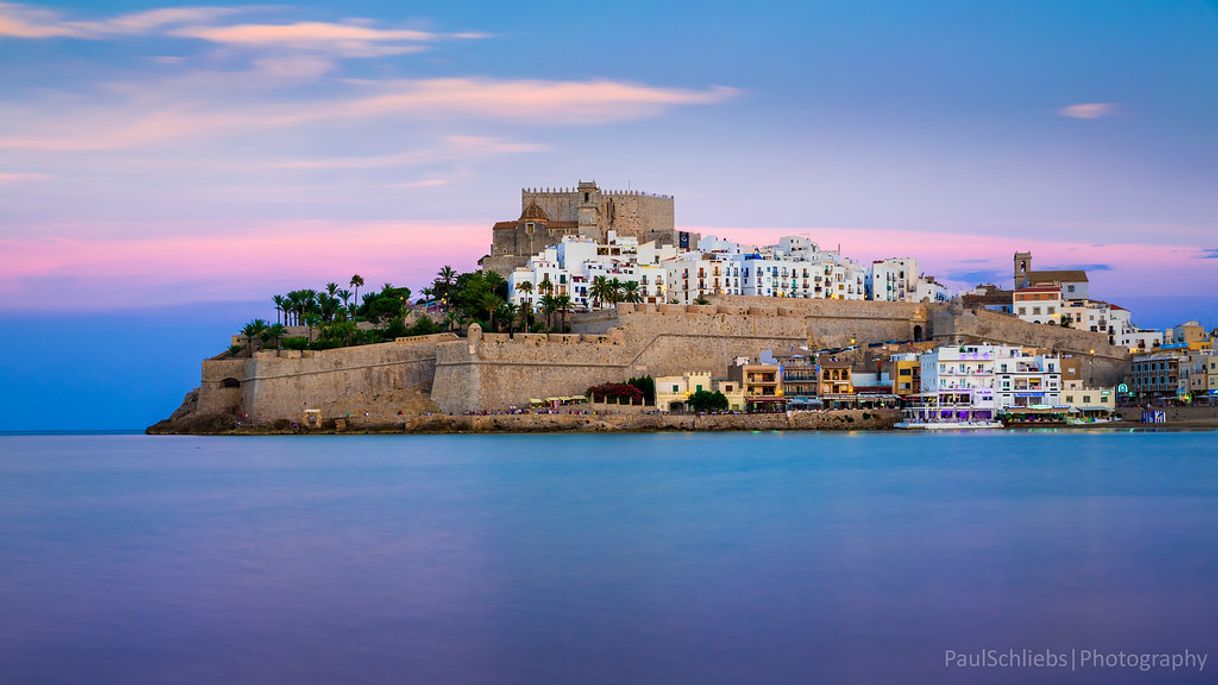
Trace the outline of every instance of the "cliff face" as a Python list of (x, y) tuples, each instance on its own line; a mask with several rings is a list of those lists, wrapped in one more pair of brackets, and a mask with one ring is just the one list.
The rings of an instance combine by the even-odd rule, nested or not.
[(621, 305), (613, 312), (576, 317), (575, 326), (588, 332), (568, 335), (484, 334), (474, 325), (465, 339), (449, 333), (400, 339), (394, 342), (323, 351), (260, 351), (252, 357), (204, 360), (200, 387), (158, 430), (191, 425), (289, 425), (337, 419), (387, 426), (427, 412), (460, 414), (526, 406), (530, 399), (581, 394), (591, 385), (642, 375), (656, 376), (703, 370), (723, 378), (734, 356), (756, 357), (765, 348), (780, 353), (806, 346), (819, 347), (892, 340), (933, 339), (948, 344), (985, 340), (1032, 345), (1085, 354), (1094, 349), (1097, 381), (1111, 384), (1120, 378), (1127, 360), (1124, 351), (1107, 345), (1100, 335), (1023, 322), (989, 312), (960, 311), (944, 305), (873, 302), (815, 301), (736, 297), (711, 305)]

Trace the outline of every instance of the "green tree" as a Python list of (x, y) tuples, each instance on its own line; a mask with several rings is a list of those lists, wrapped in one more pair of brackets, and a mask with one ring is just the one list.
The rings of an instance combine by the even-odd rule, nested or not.
[(727, 397), (721, 392), (712, 392), (704, 390), (700, 390), (695, 392), (687, 399), (686, 403), (689, 408), (697, 412), (720, 411), (726, 410), (729, 405)]
[(567, 295), (563, 294), (555, 298), (555, 305), (560, 317), (560, 332), (566, 332), (566, 316), (572, 307), (572, 299)]
[(529, 281), (524, 281), (518, 284), (517, 289), (521, 291), (522, 295), (522, 309), (525, 313), (525, 321), (524, 326), (527, 330), (531, 326), (533, 311), (531, 296), (533, 292), (533, 284)]
[(609, 303), (615, 303), (620, 302), (622, 297), (622, 290), (623, 284), (618, 278), (614, 277), (608, 282), (609, 294)]
[(642, 293), (638, 282), (631, 280), (626, 282), (622, 285), (621, 298), (623, 302), (632, 303), (639, 303), (643, 301)]
[(655, 382), (653, 377), (649, 375), (640, 376), (628, 379), (627, 383), (638, 388), (643, 394), (645, 404), (654, 405), (655, 401)]
[(286, 334), (286, 327), (279, 323), (277, 323), (268, 327), (260, 336), (264, 343), (273, 343), (277, 349), (282, 349), (280, 344), (282, 339)]
[(245, 325), (242, 329), (241, 333), (247, 340), (249, 355), (252, 357), (256, 349), (256, 340), (259, 340), (268, 327), (268, 322), (259, 318), (256, 318)]
[(358, 303), (360, 301), (359, 294), (359, 288), (365, 285), (365, 280), (359, 275), (357, 274), (352, 276), (349, 282), (349, 287), (354, 289), (353, 299)]
[(516, 322), (520, 312), (520, 307), (510, 302), (506, 302), (501, 305), (498, 312), (501, 321), (506, 323), (509, 335), (514, 336)]
[(541, 297), (540, 302), (545, 318), (546, 329), (551, 331), (553, 314), (557, 311), (558, 307), (557, 298), (550, 294), (546, 294)]
[(459, 274), (449, 265), (445, 265), (440, 269), (434, 282), (432, 288), (436, 298), (444, 305), (449, 296), (451, 290), (456, 283)]
[(286, 308), (288, 303), (286, 298), (282, 295), (277, 294), (272, 297), (273, 302), (274, 302), (277, 315), (276, 323), (278, 324), (281, 319), (281, 313), (284, 317), (285, 322), (286, 320)]
[(604, 275), (599, 276), (595, 276), (589, 288), (589, 292), (593, 299), (594, 308), (600, 308), (603, 303), (609, 302), (612, 296), (612, 289), (609, 281)]
[(310, 311), (303, 315), (302, 319), (307, 329), (307, 339), (310, 343), (314, 341), (313, 332), (314, 327), (318, 326), (321, 320), (319, 315), (312, 311)]
[(488, 324), (488, 331), (495, 331), (495, 314), (504, 304), (503, 300), (497, 295), (492, 292), (484, 294), (482, 301), (482, 311), (487, 314)]

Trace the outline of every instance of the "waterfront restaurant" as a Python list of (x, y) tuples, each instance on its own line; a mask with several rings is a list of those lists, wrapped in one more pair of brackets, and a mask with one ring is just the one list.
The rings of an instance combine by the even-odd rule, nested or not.
[(907, 397), (904, 411), (905, 421), (918, 424), (992, 424), (996, 419), (993, 390), (988, 388), (953, 388), (926, 392)]

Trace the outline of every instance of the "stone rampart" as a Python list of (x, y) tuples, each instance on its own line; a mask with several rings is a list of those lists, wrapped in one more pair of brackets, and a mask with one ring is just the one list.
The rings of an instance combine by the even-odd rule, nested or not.
[(199, 404), (200, 412), (235, 412), (252, 422), (271, 421), (284, 418), (299, 422), (305, 409), (320, 409), (327, 417), (368, 412), (393, 413), (405, 405), (416, 404), (430, 395), (434, 374), (436, 345), (442, 342), (458, 339), (452, 333), (403, 338), (392, 342), (321, 351), (266, 350), (256, 352), (253, 358), (209, 360), (204, 362)]
[[(687, 318), (695, 328), (704, 323), (706, 314), (720, 314), (727, 333), (743, 325), (749, 326), (749, 335), (778, 338), (784, 341), (796, 336), (804, 340), (798, 344), (818, 348), (846, 346), (856, 342), (903, 341), (929, 339), (931, 335), (931, 314), (948, 306), (912, 303), (733, 296), (713, 296), (710, 305), (644, 305), (618, 304), (616, 309), (577, 315), (573, 320), (573, 329), (582, 332), (607, 332), (614, 327), (665, 330), (683, 327)], [(802, 326), (803, 333), (794, 333), (793, 325)]]
[(512, 337), (501, 334), (483, 334), (478, 326), (473, 325), (466, 340), (437, 345), (435, 375), (432, 399), (443, 412), (456, 413), (527, 405), (530, 399), (554, 396), (583, 394), (590, 386), (602, 383), (623, 381), (629, 352), (620, 335), (604, 336), (596, 335), (522, 334)]
[(780, 353), (860, 343), (928, 338), (944, 343), (988, 341), (1028, 345), (1090, 356), (1089, 374), (1097, 385), (1118, 383), (1128, 360), (1123, 349), (1110, 346), (1102, 335), (1023, 322), (997, 313), (962, 310), (950, 306), (903, 303), (723, 297), (708, 305), (619, 305), (615, 310), (574, 317), (575, 334), (484, 334), (474, 325), (466, 339), (447, 334), (400, 339), (394, 342), (324, 351), (262, 351), (251, 358), (205, 360), (198, 404), (199, 412), (244, 414), (249, 421), (300, 420), (305, 409), (319, 409), (325, 417), (359, 416), (369, 421), (432, 408), (455, 414), (525, 405), (530, 399), (584, 393), (589, 386), (641, 375), (675, 375), (697, 368), (723, 378), (734, 356), (756, 358), (764, 348)]

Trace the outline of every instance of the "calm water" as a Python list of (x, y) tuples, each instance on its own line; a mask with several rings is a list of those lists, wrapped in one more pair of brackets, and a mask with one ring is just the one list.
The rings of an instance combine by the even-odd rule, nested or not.
[[(216, 438), (117, 436), (0, 437), (0, 683), (550, 683), (1213, 682), (1218, 671), (1218, 433), (989, 433), (971, 435), (799, 434)], [(1212, 656), (1205, 672), (949, 670), (943, 664), (945, 649), (1204, 651)]]

